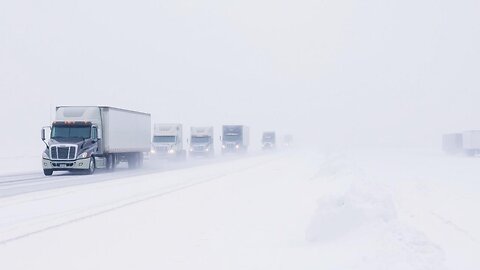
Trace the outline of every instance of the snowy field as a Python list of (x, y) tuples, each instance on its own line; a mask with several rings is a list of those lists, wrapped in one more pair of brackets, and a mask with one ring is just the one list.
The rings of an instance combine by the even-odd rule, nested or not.
[(30, 172), (32, 173), (40, 171), (42, 168), (41, 162), (38, 155), (24, 155), (20, 156), (16, 156), (12, 157), (4, 156), (0, 156), (0, 177), (2, 176), (21, 173)]
[(389, 149), (383, 150), (333, 152), (295, 151), (233, 159), (204, 162), (155, 171), (151, 165), (136, 173), (121, 170), (112, 174), (99, 174), (92, 176), (58, 176), (56, 181), (74, 181), (76, 185), (49, 185), (47, 189), (34, 188), (18, 194), (7, 193), (13, 188), (23, 190), (39, 183), (7, 183), (4, 176), (0, 180), (0, 258), (2, 269), (277, 269), (453, 269), (480, 269), (480, 218), (478, 214), (479, 174), (480, 159), (446, 156), (440, 153), (426, 151)]

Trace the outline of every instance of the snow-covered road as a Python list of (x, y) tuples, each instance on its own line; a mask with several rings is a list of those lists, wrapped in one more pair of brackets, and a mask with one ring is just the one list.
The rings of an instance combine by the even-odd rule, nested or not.
[[(3, 214), (0, 218), (0, 243), (4, 243), (67, 224), (129, 205), (174, 192), (199, 184), (214, 180), (256, 165), (256, 162), (263, 163), (263, 159), (243, 165), (239, 164), (232, 167), (230, 163), (208, 173), (199, 174), (204, 167), (196, 169), (194, 168), (220, 160), (199, 159), (184, 163), (170, 163), (162, 161), (152, 161), (147, 163), (144, 169), (140, 170), (119, 169), (112, 173), (103, 173), (87, 176), (64, 173), (54, 177), (48, 177), (29, 174), (22, 174), (3, 177), (0, 183), (3, 198), (0, 202), (0, 208)], [(163, 171), (160, 182), (158, 177), (148, 177), (153, 174), (158, 174)], [(231, 157), (220, 162), (232, 162), (236, 160)], [(180, 170), (188, 166), (189, 170)]]
[(240, 158), (235, 156), (220, 157), (205, 159), (200, 158), (196, 159), (191, 159), (186, 162), (171, 162), (164, 160), (146, 160), (142, 169), (138, 170), (130, 170), (125, 164), (121, 163), (117, 169), (113, 172), (108, 172), (104, 170), (97, 170), (95, 175), (83, 175), (79, 173), (59, 172), (55, 172), (53, 176), (44, 176), (37, 157), (33, 158), (36, 162), (31, 162), (29, 172), (17, 172), (4, 174), (0, 174), (0, 198), (33, 192), (60, 188), (109, 181), (114, 181), (118, 179), (151, 174), (168, 171), (177, 170), (214, 163), (231, 161)]
[[(480, 269), (480, 220), (476, 211), (480, 186), (477, 182), (479, 160), (459, 157), (446, 157), (441, 154), (423, 151), (378, 150), (366, 152), (357, 151), (328, 153), (309, 151), (297, 151), (206, 162), (156, 170), (148, 166), (143, 172), (124, 171), (93, 176), (59, 176), (58, 183), (48, 189), (31, 187), (31, 182), (10, 184), (0, 179), (0, 190), (5, 196), (0, 201), (0, 260), (5, 269), (371, 269)], [(7, 193), (11, 187), (17, 190), (28, 188), (29, 192)], [(85, 181), (67, 186), (59, 183)]]

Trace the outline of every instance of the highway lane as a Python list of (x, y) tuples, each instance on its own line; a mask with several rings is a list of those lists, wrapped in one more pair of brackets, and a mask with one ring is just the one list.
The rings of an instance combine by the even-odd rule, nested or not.
[(84, 185), (121, 179), (128, 177), (146, 175), (166, 171), (176, 170), (222, 162), (226, 162), (252, 156), (264, 155), (266, 153), (260, 152), (253, 152), (247, 155), (236, 155), (220, 156), (213, 158), (193, 158), (183, 162), (177, 161), (170, 161), (158, 159), (145, 160), (144, 165), (141, 169), (128, 169), (126, 164), (120, 164), (118, 168), (114, 171), (107, 171), (99, 168), (94, 175), (83, 175), (78, 173), (66, 172), (55, 172), (53, 176), (44, 176), (42, 172), (29, 172), (14, 174), (0, 176), (0, 198), (4, 198), (27, 193), (67, 187), (79, 185)]
[[(141, 170), (132, 170), (124, 169), (111, 173), (101, 173), (89, 176), (66, 174), (58, 175), (58, 182), (46, 183), (44, 185), (30, 184), (21, 187), (27, 191), (15, 196), (0, 198), (0, 245), (75, 222), (109, 212), (134, 204), (180, 191), (216, 180), (247, 171), (253, 168), (262, 166), (281, 157), (274, 155), (270, 156), (266, 155), (247, 158), (233, 158), (214, 160), (196, 160), (183, 163), (165, 164), (165, 168), (162, 172), (160, 167), (150, 168), (158, 163), (146, 164), (146, 168)], [(17, 185), (6, 190), (20, 189)]]

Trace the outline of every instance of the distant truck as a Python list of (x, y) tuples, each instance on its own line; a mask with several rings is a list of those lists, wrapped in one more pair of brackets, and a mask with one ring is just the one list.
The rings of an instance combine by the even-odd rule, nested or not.
[[(56, 110), (55, 120), (51, 127), (42, 127), (41, 138), (47, 146), (42, 155), (42, 166), (45, 175), (52, 175), (54, 171), (81, 171), (87, 174), (93, 174), (96, 168), (114, 169), (119, 162), (127, 162), (130, 168), (140, 167), (143, 163), (143, 153), (148, 152), (150, 148), (151, 120), (150, 114), (116, 108), (100, 106), (58, 106)], [(47, 141), (47, 131), (51, 132)]]
[(227, 153), (240, 153), (247, 152), (249, 145), (249, 127), (242, 125), (224, 125), (222, 128), (222, 135), (221, 139), (222, 143), (222, 154)]
[(462, 133), (462, 147), (465, 153), (466, 154), (470, 156), (475, 156), (480, 155), (480, 130), (469, 130), (471, 131), (466, 131)]
[(152, 144), (152, 152), (153, 156), (158, 158), (173, 159), (186, 159), (186, 151), (183, 144), (183, 128), (182, 124), (165, 124), (155, 123), (154, 126), (154, 130)]
[(449, 134), (444, 134), (442, 137), (442, 148), (445, 153), (450, 154), (459, 154), (464, 152), (463, 145), (463, 134), (461, 133), (451, 133)]
[(290, 148), (293, 142), (293, 136), (289, 134), (288, 134), (283, 137), (283, 146), (288, 148), (289, 146)]
[(190, 145), (189, 152), (190, 157), (196, 156), (213, 157), (215, 153), (214, 144), (214, 127), (191, 127)]
[(265, 150), (271, 150), (276, 148), (276, 133), (274, 132), (264, 132), (262, 136), (262, 149)]

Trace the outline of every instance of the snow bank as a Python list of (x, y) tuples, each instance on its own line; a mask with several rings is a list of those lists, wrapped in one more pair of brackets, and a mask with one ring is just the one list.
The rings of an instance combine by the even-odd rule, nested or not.
[[(318, 172), (316, 180), (329, 179), (336, 182), (328, 194), (318, 199), (318, 206), (306, 231), (306, 242), (317, 245), (339, 246), (347, 253), (358, 253), (348, 259), (353, 261), (352, 268), (357, 269), (443, 269), (444, 255), (442, 250), (428, 239), (424, 234), (401, 223), (397, 217), (397, 211), (388, 187), (383, 182), (373, 181), (344, 156), (337, 156), (321, 165), (323, 172)], [(352, 250), (352, 247), (363, 247), (359, 250)]]
[(351, 191), (343, 196), (335, 196), (323, 198), (319, 200), (319, 205), (307, 231), (306, 237), (308, 241), (323, 241), (334, 240), (354, 230), (366, 225), (371, 225), (372, 223), (385, 222), (389, 222), (395, 219), (396, 213), (392, 201), (387, 197), (375, 196), (375, 194), (356, 193), (355, 191)]

